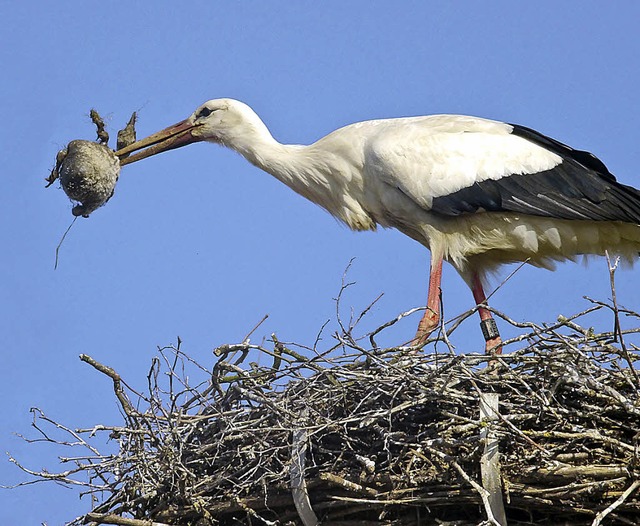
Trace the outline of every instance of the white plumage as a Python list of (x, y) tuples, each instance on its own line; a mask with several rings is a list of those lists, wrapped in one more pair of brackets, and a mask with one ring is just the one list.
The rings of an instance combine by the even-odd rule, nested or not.
[[(431, 250), (431, 274), (427, 309), (413, 343), (420, 345), (439, 323), (439, 290), (443, 260), (450, 262), (468, 283), (479, 306), (485, 301), (482, 285), (485, 275), (504, 263), (522, 261), (551, 269), (555, 260), (572, 259), (581, 254), (604, 254), (605, 250), (633, 261), (640, 248), (640, 192), (617, 182), (602, 163), (591, 154), (571, 148), (527, 128), (474, 117), (442, 115), (366, 121), (342, 127), (308, 146), (279, 144), (249, 106), (231, 99), (216, 99), (203, 104), (189, 118), (117, 152), (122, 155), (141, 150), (121, 161), (124, 165), (166, 150), (203, 140), (227, 146), (355, 230), (375, 230), (377, 225), (396, 228)], [(489, 310), (479, 307), (488, 350), (500, 350), (500, 339)]]

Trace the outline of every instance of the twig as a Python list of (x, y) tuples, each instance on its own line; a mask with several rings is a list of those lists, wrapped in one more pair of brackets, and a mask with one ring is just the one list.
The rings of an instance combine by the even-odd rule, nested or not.
[(355, 282), (347, 282), (346, 279), (349, 271), (352, 265), (356, 258), (351, 258), (348, 264), (343, 273), (341, 280), (341, 285), (340, 289), (336, 298), (334, 298), (335, 304), (335, 309), (336, 319), (341, 330), (343, 335), (348, 336), (351, 332), (352, 326), (351, 328), (352, 317), (351, 317), (348, 330), (344, 325), (342, 319), (340, 315), (340, 309), (341, 299), (344, 292), (351, 286), (355, 284)]
[(623, 335), (621, 328), (616, 294), (615, 279), (615, 272), (618, 266), (620, 259), (618, 256), (612, 265), (608, 252), (605, 253), (609, 271), (610, 281), (610, 286), (611, 290), (614, 315), (614, 332), (617, 336), (624, 357), (634, 378), (636, 386), (640, 389), (640, 378), (639, 378), (624, 342)]
[(625, 490), (619, 498), (605, 509), (599, 512), (594, 519), (591, 526), (599, 526), (604, 518), (625, 502), (640, 486), (640, 480), (636, 480)]
[(370, 496), (375, 496), (379, 493), (375, 489), (363, 486), (360, 484), (355, 483), (332, 473), (320, 473), (319, 478), (335, 486), (343, 488), (353, 492), (366, 494)]
[(262, 318), (247, 334), (243, 339), (243, 343), (248, 344), (249, 344), (249, 339), (252, 334), (268, 319), (269, 315), (270, 314), (265, 314)]
[(119, 402), (125, 413), (129, 418), (133, 418), (137, 415), (137, 411), (133, 408), (122, 387), (120, 375), (113, 369), (98, 362), (86, 354), (81, 354), (80, 357), (81, 361), (87, 363), (100, 372), (110, 377), (113, 381), (113, 386), (115, 394)]
[[(419, 308), (414, 308), (400, 314), (395, 318), (385, 323), (373, 331), (368, 334), (370, 342), (373, 348), (376, 349), (378, 348), (377, 344), (375, 341), (374, 337), (384, 330), (394, 325), (398, 322), (404, 318), (412, 315), (413, 314), (422, 311), (426, 308), (422, 307), (417, 307)], [(429, 340), (424, 344), (428, 343), (434, 340)]]
[(498, 522), (494, 516), (490, 501), (490, 493), (470, 477), (456, 461), (447, 455), (433, 448), (427, 447), (426, 449), (450, 463), (467, 483), (469, 483), (480, 496), (482, 500), (488, 522), (495, 526), (503, 526)]
[(90, 512), (85, 517), (89, 520), (93, 521), (99, 524), (109, 524), (121, 526), (170, 526), (167, 524), (154, 521), (122, 517), (111, 513), (103, 514)]
[(485, 303), (496, 293), (517, 273), (527, 264), (529, 263), (530, 258), (528, 258), (522, 262), (508, 275), (507, 275), (495, 289), (488, 294), (485, 300)]

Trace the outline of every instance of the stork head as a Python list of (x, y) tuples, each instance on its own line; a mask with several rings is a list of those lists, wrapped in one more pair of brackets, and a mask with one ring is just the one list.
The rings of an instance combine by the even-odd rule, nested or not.
[(224, 98), (210, 100), (198, 107), (188, 118), (117, 151), (116, 155), (121, 158), (121, 165), (129, 164), (147, 157), (196, 142), (205, 141), (219, 143), (229, 146), (233, 146), (234, 140), (247, 132), (264, 127), (263, 123), (248, 105), (233, 99)]

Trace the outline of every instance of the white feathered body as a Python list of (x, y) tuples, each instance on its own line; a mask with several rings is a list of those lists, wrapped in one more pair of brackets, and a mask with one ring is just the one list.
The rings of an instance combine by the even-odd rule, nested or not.
[[(309, 146), (283, 145), (274, 140), (262, 122), (249, 107), (236, 101), (222, 99), (214, 102), (227, 101), (226, 122), (216, 122), (214, 140), (236, 150), (257, 166), (272, 174), (299, 194), (316, 203), (354, 230), (374, 230), (377, 226), (394, 227), (430, 249), (434, 260), (441, 256), (455, 267), (465, 279), (470, 280), (473, 272), (483, 275), (504, 263), (522, 261), (550, 269), (556, 260), (572, 259), (579, 255), (602, 254), (606, 251), (632, 261), (640, 250), (640, 221), (593, 219), (589, 202), (582, 219), (568, 219), (564, 217), (582, 217), (581, 205), (574, 211), (563, 201), (550, 203), (551, 210), (560, 210), (560, 217), (545, 211), (548, 198), (542, 188), (533, 201), (518, 203), (518, 191), (508, 196), (517, 211), (520, 207), (532, 213), (485, 209), (479, 203), (471, 203), (459, 192), (495, 182), (499, 184), (514, 176), (535, 177), (539, 174), (548, 174), (566, 160), (559, 153), (516, 134), (512, 125), (474, 117), (443, 115), (367, 121), (340, 128)], [(533, 180), (521, 179), (530, 193)], [(464, 206), (476, 207), (466, 213)], [(197, 120), (198, 109), (191, 118)], [(453, 198), (461, 194), (459, 203)]]

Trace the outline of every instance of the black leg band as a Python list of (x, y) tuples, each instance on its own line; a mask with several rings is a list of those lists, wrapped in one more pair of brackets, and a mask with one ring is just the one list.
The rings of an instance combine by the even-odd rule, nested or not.
[(495, 319), (491, 318), (480, 321), (480, 326), (486, 342), (492, 339), (500, 336)]

